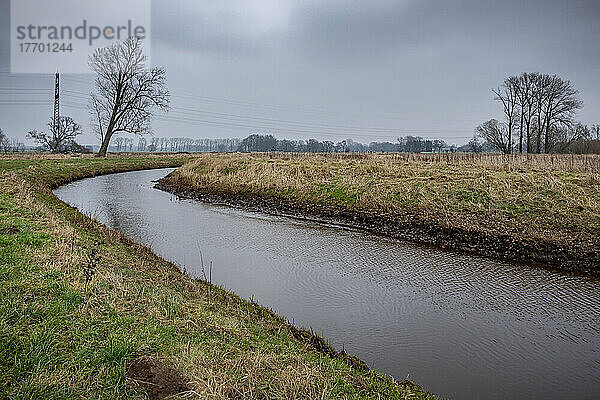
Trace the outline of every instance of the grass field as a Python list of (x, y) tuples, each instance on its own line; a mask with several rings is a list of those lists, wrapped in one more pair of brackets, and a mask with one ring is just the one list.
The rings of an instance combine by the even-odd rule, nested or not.
[[(333, 210), (346, 215), (361, 217), (376, 225), (380, 220), (388, 226), (416, 228), (436, 233), (434, 242), (468, 248), (489, 242), (493, 255), (530, 261), (548, 262), (557, 266), (574, 269), (598, 269), (600, 256), (600, 156), (538, 155), (518, 156), (453, 154), (343, 155), (229, 154), (200, 156), (164, 180), (164, 184), (181, 192), (213, 193), (229, 198), (273, 200), (296, 208), (318, 206), (328, 214)], [(510, 249), (511, 254), (503, 254), (503, 248)]]
[[(321, 339), (308, 332), (297, 329), (270, 311), (202, 281), (193, 280), (146, 248), (132, 243), (118, 232), (109, 230), (58, 200), (50, 189), (75, 179), (113, 172), (180, 165), (191, 160), (185, 172), (211, 171), (234, 184), (251, 171), (268, 171), (272, 162), (265, 158), (205, 156), (196, 161), (188, 156), (85, 158), (31, 156), (27, 158), (1, 158), (0, 166), (0, 398), (19, 399), (82, 399), (162, 398), (168, 394), (184, 391), (180, 398), (235, 399), (380, 399), (387, 398), (434, 399), (410, 381), (396, 381), (368, 369), (358, 359), (336, 352)], [(357, 207), (362, 201), (356, 186), (334, 180), (310, 196)], [(249, 189), (259, 183), (249, 180), (245, 187)], [(289, 160), (274, 161), (286, 165)]]

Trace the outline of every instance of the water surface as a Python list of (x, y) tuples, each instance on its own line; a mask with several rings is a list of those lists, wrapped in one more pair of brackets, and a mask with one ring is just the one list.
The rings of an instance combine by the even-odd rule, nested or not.
[(600, 397), (600, 280), (566, 273), (545, 270), (411, 244), (337, 227), (248, 212), (184, 200), (153, 188), (153, 181), (165, 176), (171, 169), (114, 174), (78, 181), (54, 190), (58, 197), (109, 226), (120, 230), (135, 241), (149, 246), (158, 254), (174, 262), (195, 276), (202, 276), (199, 255), (201, 249), (206, 265), (212, 260), (212, 282), (274, 309), (298, 325), (314, 329), (334, 345), (358, 356), (377, 369), (401, 379), (408, 376), (433, 393), (457, 399), (591, 399)]

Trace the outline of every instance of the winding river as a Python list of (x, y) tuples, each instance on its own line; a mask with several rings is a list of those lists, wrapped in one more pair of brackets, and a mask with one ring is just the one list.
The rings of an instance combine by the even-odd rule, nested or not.
[(334, 346), (355, 354), (379, 370), (400, 379), (409, 377), (437, 395), (459, 399), (587, 399), (600, 398), (600, 279), (535, 268), (401, 242), (339, 227), (249, 212), (187, 200), (179, 200), (173, 195), (153, 188), (154, 182), (173, 169), (162, 169), (115, 174), (77, 181), (54, 190), (59, 198), (112, 228), (118, 229), (134, 240), (150, 247), (158, 254), (184, 268), (193, 276), (201, 276), (199, 253), (201, 249), (206, 266), (212, 261), (212, 282), (271, 308), (298, 325), (311, 328), (329, 340)]

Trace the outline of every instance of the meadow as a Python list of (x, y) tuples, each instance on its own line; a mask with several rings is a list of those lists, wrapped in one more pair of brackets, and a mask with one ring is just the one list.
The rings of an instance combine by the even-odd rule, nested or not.
[[(326, 399), (435, 398), (409, 380), (398, 381), (369, 369), (361, 360), (334, 349), (312, 332), (297, 328), (269, 310), (204, 281), (191, 278), (147, 248), (133, 243), (119, 232), (107, 228), (57, 199), (50, 189), (73, 180), (103, 174), (143, 169), (180, 166), (185, 163), (206, 162), (210, 156), (198, 158), (186, 155), (140, 156), (127, 155), (105, 158), (59, 156), (2, 157), (0, 163), (0, 398), (93, 399), (178, 398), (228, 399)], [(221, 164), (223, 156), (213, 156)]]
[(160, 186), (184, 196), (201, 197), (208, 201), (223, 201), (273, 212), (302, 214), (315, 218), (331, 219), (384, 234), (492, 256), (529, 262), (540, 262), (560, 268), (597, 272), (600, 262), (600, 157), (587, 155), (524, 155), (464, 154), (325, 154), (318, 155), (275, 153), (238, 154), (201, 155), (163, 180)]

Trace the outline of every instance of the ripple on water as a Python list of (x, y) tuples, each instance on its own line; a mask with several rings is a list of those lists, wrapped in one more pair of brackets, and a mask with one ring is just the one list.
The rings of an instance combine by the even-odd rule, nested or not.
[(332, 343), (358, 355), (378, 368), (401, 379), (409, 375), (430, 390), (457, 398), (591, 398), (600, 391), (600, 283), (597, 279), (497, 261), (410, 244), (346, 229), (202, 204), (194, 201), (173, 201), (173, 196), (153, 189), (149, 182), (165, 175), (165, 171), (142, 171), (95, 178), (73, 183), (55, 190), (58, 196), (83, 211), (99, 213), (101, 221), (118, 228), (135, 240), (149, 245), (160, 254), (199, 276), (199, 250), (203, 253), (205, 263), (214, 262), (213, 281), (246, 297), (252, 297), (300, 324), (324, 334)]

